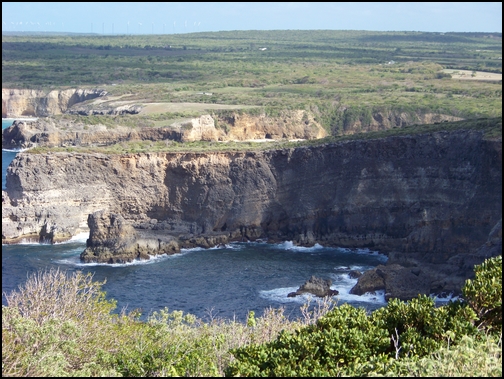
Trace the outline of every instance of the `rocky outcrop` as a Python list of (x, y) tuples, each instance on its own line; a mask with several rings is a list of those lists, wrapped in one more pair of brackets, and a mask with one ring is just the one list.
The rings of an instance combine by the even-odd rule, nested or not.
[(487, 241), (474, 252), (463, 252), (455, 255), (444, 262), (430, 263), (425, 261), (422, 254), (412, 254), (406, 255), (399, 252), (391, 252), (386, 266), (381, 265), (364, 273), (358, 280), (357, 284), (350, 290), (351, 294), (361, 295), (367, 292), (385, 291), (385, 299), (398, 298), (402, 300), (408, 300), (420, 294), (453, 295), (459, 295), (466, 280), (474, 278), (474, 266), (482, 263), (485, 259), (497, 256), (502, 254), (502, 222), (500, 219), (490, 232)]
[(133, 129), (129, 127), (119, 126), (112, 128), (100, 124), (96, 125), (88, 125), (65, 120), (60, 120), (56, 122), (52, 119), (39, 119), (35, 121), (29, 121), (17, 120), (9, 127), (3, 130), (2, 137), (2, 148), (9, 149), (19, 149), (30, 148), (39, 146), (48, 147), (83, 146), (99, 146), (110, 145), (122, 142), (137, 141), (181, 140), (181, 132), (170, 128), (149, 128)]
[(2, 88), (2, 118), (30, 117), (46, 117), (63, 113), (75, 104), (102, 96), (105, 96), (107, 92), (100, 89), (78, 89), (56, 90), (48, 92), (40, 90), (16, 89), (6, 89)]
[(219, 129), (227, 131), (225, 140), (271, 139), (316, 139), (326, 137), (327, 133), (323, 127), (315, 120), (312, 113), (302, 110), (295, 110), (291, 111), (284, 111), (279, 117), (271, 117), (264, 114), (253, 116), (248, 114), (232, 113), (227, 116), (215, 116)]
[(88, 223), (90, 230), (90, 236), (86, 243), (87, 247), (81, 255), (81, 260), (85, 262), (118, 263), (130, 262), (136, 259), (149, 259), (151, 255), (168, 254), (174, 254), (180, 252), (179, 246), (173, 237), (160, 235), (155, 236), (139, 232), (126, 222), (122, 216), (118, 214), (110, 214), (103, 211), (98, 211), (88, 216)]
[(140, 113), (142, 108), (140, 105), (130, 104), (123, 105), (119, 106), (113, 106), (96, 104), (92, 104), (88, 106), (75, 106), (71, 109), (69, 109), (64, 113), (75, 115), (89, 116), (94, 115), (117, 115), (136, 114)]
[[(65, 119), (57, 120), (49, 118), (31, 121), (17, 120), (10, 127), (3, 130), (2, 135), (2, 147), (9, 149), (18, 148), (69, 146), (111, 145), (116, 143), (134, 141), (158, 141), (167, 140), (180, 142), (203, 141), (222, 141), (256, 139), (275, 139), (279, 138), (310, 139), (322, 137), (326, 135), (324, 130), (319, 126), (307, 126), (299, 121), (304, 126), (300, 128), (288, 127), (283, 135), (275, 132), (279, 127), (274, 124), (266, 126), (259, 130), (251, 125), (266, 120), (260, 117), (248, 118), (249, 127), (238, 126), (229, 130), (215, 127), (215, 121), (209, 114), (197, 117), (178, 122), (162, 127), (139, 127), (135, 128), (118, 125), (112, 127), (99, 124), (91, 125)], [(94, 114), (99, 111), (93, 110)]]
[(289, 293), (287, 297), (293, 297), (304, 294), (312, 294), (318, 297), (335, 296), (339, 294), (339, 291), (331, 289), (332, 281), (331, 279), (324, 279), (313, 276), (311, 278), (299, 287), (297, 291)]
[[(346, 247), (368, 247), (389, 253), (392, 262), (408, 268), (415, 266), (427, 274), (431, 266), (442, 272), (444, 264), (453, 267), (464, 263), (449, 261), (461, 254), (468, 259), (484, 246), (493, 253), (503, 250), (495, 227), (502, 217), (502, 139), (485, 139), (480, 130), (459, 130), (365, 140), (354, 140), (315, 146), (251, 152), (155, 153), (115, 155), (68, 153), (33, 154), (28, 152), (18, 154), (7, 171), (7, 190), (2, 197), (2, 243), (17, 242), (28, 236), (39, 236), (45, 226), (55, 240), (87, 230), (88, 215), (100, 210), (121, 215), (137, 230), (172, 236), (188, 244), (209, 245), (234, 240), (266, 238), (270, 241), (291, 240), (299, 244), (312, 245), (316, 243)], [(439, 288), (446, 289), (452, 284), (439, 282)], [(496, 237), (488, 238), (493, 229)]]
[(348, 278), (354, 279), (358, 278), (362, 276), (362, 273), (358, 270), (351, 270), (348, 275), (350, 277)]
[(184, 122), (180, 122), (172, 124), (171, 127), (175, 128), (180, 134), (180, 141), (186, 142), (195, 141), (217, 141), (221, 134), (215, 127), (215, 122), (213, 118), (209, 115), (202, 115), (202, 116), (188, 120)]
[(358, 282), (350, 291), (351, 294), (362, 295), (367, 292), (375, 292), (384, 289), (386, 301), (390, 298), (398, 298), (402, 300), (407, 300), (415, 297), (419, 294), (430, 294), (432, 278), (422, 270), (418, 268), (409, 268), (394, 264), (390, 265), (380, 265), (374, 269), (366, 272), (359, 278)]
[(385, 130), (396, 128), (400, 128), (411, 125), (434, 124), (445, 122), (450, 122), (463, 120), (463, 118), (447, 114), (442, 114), (418, 111), (417, 112), (383, 111), (376, 112), (365, 115), (359, 114), (359, 110), (356, 111), (350, 108), (341, 107), (336, 113), (336, 119), (339, 121), (333, 121), (331, 131), (333, 135), (351, 135), (357, 133)]

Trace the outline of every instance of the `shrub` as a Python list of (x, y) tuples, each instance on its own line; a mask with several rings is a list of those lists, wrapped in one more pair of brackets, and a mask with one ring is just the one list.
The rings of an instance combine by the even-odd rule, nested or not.
[(295, 333), (281, 332), (277, 339), (265, 344), (256, 344), (232, 350), (236, 360), (229, 365), (225, 372), (227, 376), (306, 376), (367, 375), (371, 373), (386, 375), (391, 373), (395, 375), (409, 373), (404, 365), (399, 364), (400, 360), (407, 357), (414, 360), (432, 353), (451, 343), (455, 344), (463, 338), (478, 333), (473, 323), (476, 318), (474, 311), (466, 304), (458, 301), (436, 309), (433, 299), (424, 295), (405, 303), (397, 299), (391, 300), (387, 306), (374, 312), (370, 317), (363, 309), (358, 309), (346, 304), (334, 309), (321, 318), (314, 324), (298, 329)]
[(467, 336), (463, 336), (455, 349), (451, 346), (447, 346), (420, 359), (407, 359), (396, 361), (393, 370), (383, 374), (389, 376), (395, 376), (401, 373), (405, 376), (418, 377), (502, 377), (502, 338), (497, 337), (490, 335), (484, 335), (477, 338)]
[(115, 301), (109, 301), (105, 299), (105, 294), (100, 288), (106, 282), (92, 282), (92, 273), (84, 274), (79, 271), (69, 277), (63, 272), (58, 269), (52, 269), (45, 272), (39, 272), (30, 276), (24, 286), (20, 286), (19, 290), (5, 295), (8, 307), (17, 309), (20, 316), (33, 320), (40, 325), (50, 320), (57, 319), (70, 319), (81, 322), (91, 319), (99, 319), (108, 315), (115, 307)]
[(115, 308), (115, 302), (106, 300), (100, 282), (92, 282), (92, 275), (78, 272), (69, 277), (58, 269), (32, 275), (19, 291), (5, 295), (8, 306), (2, 306), (2, 376), (60, 376), (72, 374), (85, 376), (94, 375), (116, 376), (117, 372), (113, 369), (101, 366), (97, 360), (96, 341), (101, 341), (101, 348), (108, 349), (106, 337), (111, 321), (110, 311)]
[(502, 255), (485, 260), (481, 265), (475, 265), (475, 278), (472, 280), (467, 280), (462, 290), (464, 298), (475, 312), (479, 320), (479, 327), (498, 333), (502, 333)]
[(256, 344), (232, 350), (236, 360), (229, 365), (225, 372), (227, 376), (243, 375), (248, 376), (320, 376), (337, 375), (345, 365), (356, 360), (366, 360), (370, 355), (379, 354), (385, 351), (389, 344), (389, 339), (385, 331), (374, 326), (366, 315), (365, 310), (345, 304), (326, 314), (314, 324), (300, 329), (293, 333), (282, 331), (275, 341), (261, 345)]
[(386, 307), (376, 310), (371, 317), (376, 326), (386, 329), (391, 338), (388, 353), (397, 357), (411, 356), (423, 356), (438, 349), (446, 343), (449, 337), (454, 341), (458, 340), (464, 335), (477, 333), (472, 323), (476, 318), (474, 312), (468, 307), (460, 302), (453, 302), (443, 307), (436, 308), (434, 300), (426, 295), (419, 295), (418, 298), (405, 302), (395, 299), (390, 300)]

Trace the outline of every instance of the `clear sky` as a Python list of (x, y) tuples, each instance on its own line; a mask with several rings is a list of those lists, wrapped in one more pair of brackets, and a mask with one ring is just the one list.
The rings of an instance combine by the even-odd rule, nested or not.
[(161, 3), (143, 2), (65, 2), (61, 3), (45, 2), (2, 2), (2, 31), (43, 31), (116, 34), (163, 34), (214, 31), (247, 30), (312, 30), (317, 29), (346, 30), (395, 31), (456, 32), (502, 32), (502, 2), (464, 2), (398, 3), (376, 2), (365, 3), (317, 2), (211, 2), (207, 3), (187, 2), (165, 2)]

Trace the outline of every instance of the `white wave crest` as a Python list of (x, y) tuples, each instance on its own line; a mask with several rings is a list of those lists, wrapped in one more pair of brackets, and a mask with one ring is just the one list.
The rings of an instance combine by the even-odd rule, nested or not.
[(305, 252), (311, 252), (316, 250), (323, 249), (324, 247), (317, 243), (314, 245), (310, 247), (299, 246), (295, 245), (292, 241), (286, 241), (275, 245), (277, 248), (287, 250)]
[(283, 288), (277, 288), (270, 290), (265, 290), (259, 291), (259, 295), (263, 298), (270, 301), (282, 303), (292, 303), (292, 302), (296, 303), (303, 304), (314, 298), (314, 295), (304, 294), (293, 297), (288, 297), (287, 295), (292, 292), (295, 292), (299, 287), (285, 287)]
[(28, 148), (11, 149), (4, 149), (3, 147), (2, 151), (5, 152), (11, 152), (16, 153), (23, 152), (29, 150)]
[(123, 267), (143, 265), (147, 265), (157, 263), (169, 259), (176, 258), (183, 254), (178, 254), (168, 255), (164, 254), (162, 255), (157, 255), (153, 256), (149, 255), (149, 260), (133, 260), (132, 262), (120, 263), (95, 263), (97, 262), (89, 263), (84, 263), (79, 261), (77, 262), (72, 262), (72, 260), (69, 260), (69, 263), (72, 263), (77, 266), (86, 267), (101, 266), (118, 268), (116, 267)]
[[(333, 283), (330, 288), (339, 292), (340, 293), (332, 298), (341, 303), (358, 303), (381, 304), (386, 304), (385, 295), (385, 291), (377, 291), (374, 293), (366, 293), (362, 295), (356, 295), (350, 294), (350, 291), (357, 282), (357, 279), (350, 279), (346, 273), (344, 274), (333, 274), (331, 277)], [(265, 290), (259, 291), (260, 297), (274, 302), (287, 303), (294, 302), (304, 304), (311, 298), (312, 299), (317, 298), (313, 295), (305, 294), (293, 297), (287, 297), (288, 294), (296, 291), (299, 287), (286, 287), (282, 288), (277, 288), (270, 290)]]
[(35, 121), (39, 119), (36, 117), (21, 117), (19, 118), (2, 118), (2, 122), (11, 122), (13, 123), (15, 121)]
[(61, 242), (57, 242), (54, 244), (59, 244), (78, 243), (86, 243), (86, 242), (89, 237), (89, 232), (81, 232), (76, 235), (71, 237), (69, 240)]

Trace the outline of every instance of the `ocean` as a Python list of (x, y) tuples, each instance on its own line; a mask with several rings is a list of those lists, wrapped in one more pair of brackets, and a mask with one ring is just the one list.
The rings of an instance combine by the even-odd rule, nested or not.
[[(332, 288), (339, 291), (339, 295), (333, 298), (340, 304), (347, 303), (372, 311), (386, 304), (383, 292), (359, 296), (348, 294), (357, 281), (348, 277), (350, 270), (364, 271), (385, 263), (388, 257), (367, 249), (349, 249), (316, 245), (312, 247), (299, 247), (288, 241), (276, 245), (263, 242), (231, 243), (224, 248), (196, 249), (184, 249), (181, 254), (157, 257), (150, 260), (123, 264), (82, 264), (78, 257), (85, 248), (87, 235), (82, 234), (67, 242), (53, 245), (28, 243), (16, 245), (2, 245), (2, 293), (8, 293), (24, 283), (31, 273), (52, 268), (59, 268), (69, 272), (80, 271), (93, 273), (95, 280), (107, 282), (103, 287), (109, 299), (117, 300), (117, 312), (141, 308), (143, 320), (152, 312), (166, 307), (170, 310), (181, 310), (205, 319), (211, 316), (232, 319), (245, 320), (249, 311), (254, 311), (256, 315), (261, 315), (264, 309), (284, 307), (286, 316), (293, 319), (301, 316), (300, 307), (309, 300), (313, 304), (316, 300), (306, 295), (290, 298), (286, 295), (294, 291), (313, 275), (333, 281)], [(16, 151), (2, 150), (2, 188), (5, 188), (6, 171), (9, 164), (16, 155)], [(2, 119), (2, 129), (11, 125), (12, 121)], [(6, 305), (4, 294), (1, 302)]]

